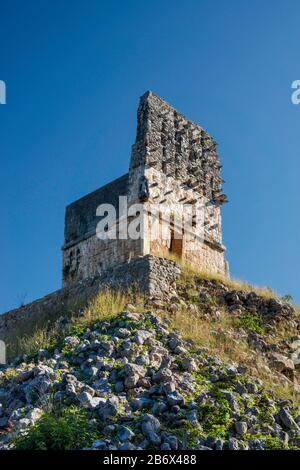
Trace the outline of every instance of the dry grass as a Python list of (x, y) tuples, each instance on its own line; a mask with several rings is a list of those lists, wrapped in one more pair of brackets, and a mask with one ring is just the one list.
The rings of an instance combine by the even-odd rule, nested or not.
[(46, 325), (38, 325), (30, 334), (26, 331), (20, 331), (7, 341), (8, 351), (8, 357), (13, 358), (21, 354), (30, 355), (35, 353), (40, 349), (52, 349), (62, 341), (66, 336), (71, 334), (75, 330), (87, 328), (97, 321), (111, 320), (124, 310), (127, 304), (131, 301), (137, 306), (143, 306), (144, 300), (142, 296), (138, 294), (125, 293), (122, 291), (112, 291), (107, 289), (101, 292), (92, 299), (82, 311), (81, 315), (78, 316), (79, 309), (72, 307), (64, 313), (69, 320), (66, 324), (55, 321)]
[[(262, 380), (266, 388), (273, 391), (276, 395), (285, 399), (290, 399), (300, 404), (299, 397), (296, 396), (293, 385), (285, 377), (270, 370), (263, 355), (250, 349), (246, 339), (236, 327), (236, 319), (220, 308), (218, 308), (220, 315), (218, 319), (212, 316), (204, 318), (200, 311), (189, 311), (182, 306), (176, 314), (171, 314), (167, 312), (159, 312), (160, 315), (169, 319), (171, 328), (179, 331), (185, 340), (192, 340), (196, 345), (208, 348), (210, 354), (214, 354), (224, 361), (235, 362), (246, 366), (250, 375), (258, 377)], [(64, 338), (75, 331), (83, 331), (94, 323), (100, 321), (112, 320), (131, 303), (142, 311), (145, 307), (145, 299), (141, 295), (128, 292), (106, 290), (101, 292), (82, 309), (79, 316), (77, 307), (70, 308), (67, 314), (70, 321), (65, 324), (55, 323), (37, 327), (33, 333), (21, 332), (8, 344), (8, 354), (10, 358), (20, 354), (25, 354), (29, 355), (35, 353), (40, 349), (51, 349), (62, 343)], [(268, 298), (277, 296), (270, 289), (254, 288), (248, 284), (240, 281), (235, 281), (205, 272), (200, 272), (188, 265), (180, 263), (183, 269), (181, 282), (189, 282), (196, 278), (218, 281), (233, 289), (240, 290), (255, 290), (258, 294)], [(280, 324), (275, 339), (284, 339), (293, 333), (288, 325)]]
[(77, 320), (77, 324), (80, 324), (88, 327), (91, 324), (97, 321), (101, 321), (110, 320), (116, 317), (126, 306), (129, 301), (128, 295), (121, 291), (114, 292), (107, 289), (96, 296), (89, 304), (85, 310), (81, 318)]
[(208, 348), (210, 354), (214, 354), (222, 360), (235, 363), (246, 366), (249, 375), (257, 377), (261, 379), (266, 389), (273, 391), (277, 396), (283, 399), (291, 399), (296, 404), (300, 404), (300, 400), (299, 393), (295, 392), (293, 384), (281, 374), (277, 374), (269, 369), (267, 362), (264, 356), (258, 352), (250, 349), (246, 339), (236, 336), (234, 328), (234, 319), (223, 311), (219, 320), (202, 318), (200, 314), (188, 312), (184, 309), (180, 309), (176, 314), (162, 313), (162, 316), (169, 319), (171, 328), (179, 331), (185, 340), (191, 340), (198, 346)]
[[(268, 332), (268, 335), (265, 336), (264, 339), (268, 344), (277, 344), (286, 341), (290, 341), (292, 337), (298, 336), (299, 332), (296, 327), (295, 327), (293, 322), (287, 321), (286, 319), (282, 319), (281, 321), (277, 323), (275, 328), (273, 328), (273, 330)], [(299, 311), (298, 313), (296, 309), (296, 316), (295, 318), (299, 317)]]
[(220, 274), (213, 273), (208, 270), (202, 270), (194, 266), (190, 263), (179, 258), (171, 254), (162, 257), (175, 261), (182, 269), (182, 283), (194, 277), (199, 277), (197, 278), (218, 282), (224, 285), (233, 290), (243, 291), (250, 292), (254, 291), (260, 296), (267, 299), (276, 298), (276, 299), (280, 298), (279, 294), (278, 294), (269, 287), (258, 286), (254, 286), (245, 281), (236, 279), (232, 279)]
[(50, 330), (40, 327), (31, 334), (22, 335), (22, 333), (19, 333), (14, 341), (8, 343), (8, 359), (13, 358), (19, 355), (30, 355), (42, 349), (50, 349), (55, 342), (58, 338), (59, 340), (60, 334), (64, 334), (64, 328), (59, 331), (54, 327)]

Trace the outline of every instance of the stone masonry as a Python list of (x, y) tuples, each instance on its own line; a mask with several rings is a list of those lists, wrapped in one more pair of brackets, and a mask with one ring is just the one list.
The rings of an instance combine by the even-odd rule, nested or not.
[[(19, 331), (28, 332), (44, 323), (61, 315), (75, 302), (90, 298), (103, 288), (137, 289), (152, 299), (171, 299), (175, 292), (176, 280), (180, 273), (179, 265), (170, 259), (170, 255), (216, 274), (229, 275), (224, 255), (225, 248), (222, 243), (222, 233), (220, 207), (228, 199), (222, 192), (221, 166), (216, 151), (216, 144), (204, 130), (180, 114), (171, 106), (151, 92), (147, 92), (140, 99), (136, 140), (132, 150), (129, 172), (110, 183), (67, 206), (65, 217), (65, 235), (63, 249), (63, 288), (25, 306), (0, 315), (0, 341), (15, 336)], [(98, 223), (104, 220), (105, 214), (97, 215), (99, 206), (108, 203), (116, 212), (115, 233), (120, 234), (124, 218), (119, 208), (119, 197), (125, 198), (128, 208), (138, 204), (142, 208), (140, 216), (140, 236), (136, 238), (118, 236), (114, 239), (100, 240), (97, 234)], [(204, 208), (204, 234), (200, 238), (193, 225), (178, 238), (178, 220), (184, 211), (187, 203), (192, 210), (200, 202)], [(155, 238), (151, 235), (154, 224), (158, 228)], [(158, 207), (158, 211), (153, 218), (152, 206)], [(126, 213), (126, 222), (133, 217)]]
[(9, 337), (17, 335), (20, 330), (22, 334), (27, 333), (60, 317), (76, 304), (82, 302), (83, 305), (100, 291), (107, 288), (116, 289), (121, 289), (125, 291), (135, 289), (145, 295), (150, 299), (155, 300), (168, 299), (174, 295), (176, 282), (180, 274), (180, 268), (174, 261), (152, 256), (146, 256), (142, 257), (137, 257), (128, 263), (119, 263), (108, 269), (100, 276), (90, 277), (72, 284), (24, 306), (0, 315), (0, 340), (7, 340)]
[[(102, 274), (108, 268), (118, 263), (149, 254), (157, 256), (166, 256), (173, 255), (196, 266), (201, 269), (224, 275), (229, 274), (224, 255), (225, 248), (222, 242), (222, 232), (220, 206), (228, 200), (222, 192), (221, 166), (216, 151), (216, 143), (203, 129), (187, 119), (159, 97), (149, 91), (141, 97), (137, 115), (138, 120), (136, 140), (132, 150), (129, 172), (111, 183), (69, 205), (66, 209), (65, 224), (65, 240), (63, 248), (63, 285), (66, 286), (83, 279)], [(140, 238), (114, 239), (100, 240), (96, 233), (97, 224), (102, 219), (96, 215), (97, 207), (103, 204), (111, 204), (115, 207), (117, 218), (117, 233), (119, 233), (119, 196), (127, 196), (129, 206), (136, 203), (143, 204), (143, 220)], [(176, 217), (181, 217), (187, 203), (193, 209), (200, 201), (204, 208), (204, 235), (199, 239), (194, 228), (180, 237), (177, 236)], [(156, 217), (150, 216), (150, 208), (154, 205), (159, 208)], [(166, 231), (164, 217), (168, 214), (171, 223)], [(154, 223), (156, 224), (157, 236), (151, 236)]]

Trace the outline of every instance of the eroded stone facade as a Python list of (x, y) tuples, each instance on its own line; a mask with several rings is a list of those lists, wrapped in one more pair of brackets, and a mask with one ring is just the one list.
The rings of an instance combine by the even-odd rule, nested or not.
[[(228, 276), (228, 269), (224, 254), (225, 249), (222, 243), (222, 230), (220, 206), (227, 200), (222, 191), (221, 167), (216, 150), (216, 143), (203, 129), (184, 117), (163, 100), (150, 91), (140, 98), (136, 141), (132, 148), (131, 160), (128, 174), (68, 206), (66, 210), (65, 231), (65, 243), (63, 249), (63, 282), (64, 286), (85, 278), (100, 275), (109, 267), (119, 262), (124, 262), (139, 256), (151, 254), (158, 256), (174, 255), (203, 269)], [(118, 209), (118, 196), (127, 196), (129, 205), (136, 203), (143, 203), (143, 212), (142, 237), (136, 240), (130, 239), (98, 240), (96, 233), (97, 222), (102, 219), (96, 215), (97, 206), (104, 203), (113, 204), (119, 217)], [(194, 208), (199, 203), (204, 207), (204, 231), (201, 237), (193, 226), (179, 238), (176, 226), (176, 217), (180, 218), (185, 209), (184, 204)], [(151, 236), (154, 224), (158, 227), (155, 237)], [(152, 209), (155, 204), (159, 208), (155, 218)], [(166, 231), (166, 220), (172, 219)]]

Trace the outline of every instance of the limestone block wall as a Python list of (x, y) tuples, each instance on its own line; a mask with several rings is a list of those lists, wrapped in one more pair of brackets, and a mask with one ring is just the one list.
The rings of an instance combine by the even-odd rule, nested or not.
[[(176, 250), (184, 260), (188, 261), (200, 268), (225, 275), (229, 273), (224, 254), (225, 248), (222, 242), (222, 225), (220, 205), (226, 201), (226, 197), (222, 192), (222, 179), (220, 173), (221, 166), (217, 155), (215, 142), (203, 129), (184, 117), (163, 100), (152, 93), (146, 93), (141, 99), (138, 111), (138, 125), (136, 142), (133, 147), (129, 175), (129, 193), (133, 201), (138, 200), (142, 189), (145, 209), (145, 234), (143, 246), (143, 254), (167, 255), (171, 252), (174, 244), (172, 240), (172, 231), (176, 230), (176, 226), (167, 231), (163, 230), (165, 216), (172, 213), (175, 219), (186, 210), (185, 205), (189, 205), (193, 211), (200, 202), (203, 207), (204, 213), (204, 228), (201, 232), (201, 237), (197, 236), (196, 226), (192, 226), (188, 234), (183, 234), (181, 248)], [(150, 215), (152, 207), (157, 205), (159, 222)], [(153, 239), (153, 224), (160, 224), (159, 236)]]
[(118, 219), (119, 197), (127, 195), (128, 181), (128, 173), (121, 177), (72, 203), (66, 208), (65, 219), (65, 233), (63, 251), (63, 265), (62, 270), (63, 276), (63, 287), (84, 279), (90, 277), (101, 275), (107, 268), (119, 263), (130, 260), (133, 257), (143, 254), (140, 240), (100, 240), (96, 235), (97, 224), (101, 221), (104, 216), (97, 216), (97, 208), (103, 204), (110, 204), (116, 209), (116, 216)]
[[(145, 203), (145, 207), (147, 214), (145, 224), (144, 254), (150, 253), (154, 255), (160, 255), (164, 256), (172, 254), (172, 243), (171, 234), (172, 230), (176, 232), (176, 218), (180, 220), (184, 219), (185, 204), (192, 206), (198, 202), (202, 202), (204, 215), (203, 217), (204, 229), (197, 232), (197, 226), (191, 226), (188, 233), (182, 232), (181, 253), (173, 253), (188, 262), (196, 266), (200, 269), (210, 271), (224, 275), (228, 274), (227, 264), (224, 255), (225, 248), (222, 243), (221, 222), (221, 218), (220, 207), (216, 206), (207, 199), (200, 196), (192, 190), (182, 187), (180, 183), (170, 176), (168, 177), (160, 172), (150, 168), (145, 170), (149, 183), (149, 200)], [(156, 218), (151, 211), (153, 204), (157, 205), (160, 211)], [(175, 210), (175, 223), (166, 230), (168, 226), (168, 220), (172, 220), (172, 216)], [(178, 199), (183, 202), (178, 204)], [(153, 225), (157, 226), (155, 231)], [(158, 237), (154, 236), (156, 233)]]
[(81, 240), (71, 247), (64, 249), (63, 266), (63, 287), (89, 277), (99, 276), (110, 267), (122, 262), (127, 262), (134, 258), (143, 254), (142, 247), (142, 239), (134, 240), (129, 239), (127, 240), (116, 239), (100, 240), (95, 234), (85, 239)]
[(91, 298), (100, 291), (106, 288), (119, 289), (126, 291), (134, 287), (152, 299), (159, 299), (164, 298), (166, 301), (174, 292), (176, 281), (180, 274), (180, 267), (173, 261), (151, 256), (146, 256), (142, 257), (138, 257), (129, 262), (120, 263), (102, 273), (102, 275), (92, 278), (87, 278), (82, 281), (75, 283), (69, 285), (44, 297), (22, 307), (7, 312), (0, 315), (0, 340), (11, 341), (20, 333), (28, 333), (40, 326), (45, 326), (48, 321), (53, 321), (67, 311), (70, 306), (74, 306), (77, 302), (84, 302)]
[[(141, 99), (138, 110), (138, 120), (136, 140), (132, 150), (129, 173), (68, 206), (66, 211), (65, 242), (63, 249), (63, 286), (93, 276), (101, 275), (107, 268), (141, 255), (153, 254), (159, 256), (175, 252), (183, 259), (191, 262), (200, 268), (227, 275), (228, 271), (224, 255), (225, 248), (222, 242), (221, 204), (227, 200), (222, 191), (221, 167), (217, 153), (215, 141), (202, 128), (186, 118), (163, 100), (151, 92), (147, 92)], [(96, 225), (101, 219), (96, 214), (97, 207), (101, 204), (113, 204), (118, 219), (118, 198), (122, 195), (127, 197), (129, 206), (134, 203), (143, 204), (144, 223), (142, 235), (139, 240), (127, 239), (99, 240), (96, 235)], [(194, 211), (199, 202), (204, 206), (204, 232), (198, 237), (195, 224), (188, 233), (184, 233), (181, 245), (173, 240), (175, 227), (170, 226), (167, 234), (161, 229), (156, 239), (150, 236), (154, 222), (149, 215), (154, 204), (160, 207), (158, 217), (160, 218), (172, 213), (174, 217), (184, 210), (184, 205), (191, 205)]]

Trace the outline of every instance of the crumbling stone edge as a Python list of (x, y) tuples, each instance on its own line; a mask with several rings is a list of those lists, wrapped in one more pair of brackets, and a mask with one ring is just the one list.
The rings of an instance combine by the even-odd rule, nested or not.
[(176, 281), (180, 275), (181, 270), (177, 263), (171, 260), (149, 255), (138, 257), (128, 262), (117, 264), (104, 272), (100, 277), (89, 278), (56, 291), (45, 296), (28, 304), (0, 315), (0, 340), (5, 340), (20, 331), (29, 331), (39, 325), (55, 319), (69, 306), (84, 299), (88, 300), (102, 290), (106, 288), (119, 289), (126, 291), (130, 289), (135, 289), (146, 295), (152, 300), (168, 299), (175, 293)]

